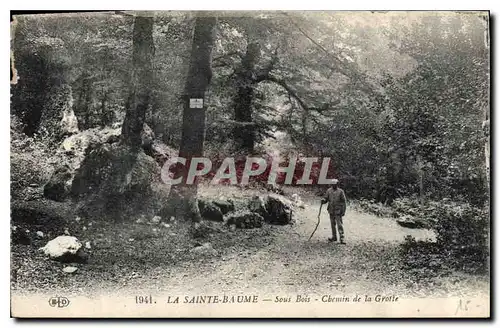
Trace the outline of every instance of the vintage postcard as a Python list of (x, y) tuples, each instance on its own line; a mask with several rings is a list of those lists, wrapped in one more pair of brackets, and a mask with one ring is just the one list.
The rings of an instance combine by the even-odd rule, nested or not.
[(11, 151), (11, 316), (18, 318), (151, 318), (490, 318), (490, 44), (488, 11), (415, 11), (116, 11), (108, 12), (15, 15), (11, 27), (11, 96), (10, 119)]

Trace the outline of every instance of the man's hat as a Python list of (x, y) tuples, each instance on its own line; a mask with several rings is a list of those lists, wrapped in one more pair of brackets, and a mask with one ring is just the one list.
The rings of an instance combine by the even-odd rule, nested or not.
[(339, 180), (337, 179), (332, 179), (332, 182), (330, 183), (334, 184), (334, 185), (339, 183)]

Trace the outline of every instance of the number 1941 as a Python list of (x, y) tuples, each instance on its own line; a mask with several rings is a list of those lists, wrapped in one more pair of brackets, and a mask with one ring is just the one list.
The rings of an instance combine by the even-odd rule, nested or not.
[(156, 303), (153, 300), (152, 295), (148, 295), (144, 296), (135, 296), (135, 298), (136, 304), (151, 304)]

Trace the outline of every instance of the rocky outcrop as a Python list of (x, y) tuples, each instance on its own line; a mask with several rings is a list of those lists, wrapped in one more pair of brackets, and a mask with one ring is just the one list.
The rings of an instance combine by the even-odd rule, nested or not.
[(283, 225), (290, 224), (292, 219), (292, 205), (290, 201), (284, 197), (280, 195), (271, 194), (267, 196), (266, 205), (266, 216), (264, 217), (265, 221), (271, 224)]
[(210, 221), (223, 222), (223, 214), (221, 210), (214, 202), (214, 201), (199, 199), (198, 201), (199, 211), (200, 209), (200, 214), (202, 218)]
[(268, 215), (266, 207), (266, 202), (264, 198), (260, 196), (255, 196), (249, 201), (248, 205), (248, 209), (252, 212), (256, 213), (263, 217), (267, 217)]
[(150, 188), (151, 183), (159, 179), (160, 173), (160, 168), (154, 160), (141, 151), (137, 153), (132, 152), (126, 146), (119, 144), (103, 144), (87, 149), (86, 155), (81, 165), (77, 170), (71, 186), (71, 194), (76, 197), (97, 192), (99, 192), (101, 196), (118, 195), (132, 190), (138, 192), (144, 191)]
[(245, 229), (260, 228), (263, 226), (264, 218), (257, 213), (252, 212), (248, 211), (237, 212), (229, 213), (225, 218), (226, 224), (229, 226), (235, 226), (236, 228)]
[(224, 215), (235, 210), (235, 206), (231, 199), (216, 199), (212, 201), (213, 204), (219, 208), (223, 215)]
[(425, 228), (428, 226), (427, 225), (423, 220), (419, 219), (406, 215), (396, 220), (396, 221), (400, 226), (412, 229), (420, 229)]
[(62, 201), (66, 199), (69, 193), (70, 185), (71, 187), (72, 173), (70, 167), (67, 165), (61, 165), (57, 167), (47, 183), (44, 185), (43, 192), (44, 197), (56, 201)]

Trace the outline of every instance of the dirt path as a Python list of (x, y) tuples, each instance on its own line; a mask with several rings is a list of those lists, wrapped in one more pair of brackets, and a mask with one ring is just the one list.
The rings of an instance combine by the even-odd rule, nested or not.
[[(20, 292), (31, 290), (58, 291), (71, 295), (98, 295), (109, 292), (126, 292), (131, 295), (139, 293), (194, 295), (221, 293), (235, 295), (252, 293), (271, 298), (281, 295), (292, 295), (303, 294), (320, 296), (327, 294), (343, 295), (364, 294), (393, 294), (402, 297), (441, 296), (483, 293), (488, 295), (489, 285), (486, 277), (455, 273), (440, 277), (438, 271), (436, 280), (421, 282), (418, 278), (402, 269), (401, 245), (406, 235), (411, 235), (417, 239), (435, 238), (430, 230), (401, 228), (393, 219), (377, 217), (349, 207), (344, 220), (344, 226), (347, 244), (328, 243), (326, 239), (332, 235), (327, 211), (323, 209), (321, 223), (312, 239), (308, 239), (316, 224), (320, 201), (312, 197), (313, 201), (306, 201), (306, 208), (293, 213), (297, 223), (291, 226), (278, 226), (266, 225), (261, 229), (229, 231), (225, 228), (210, 240), (219, 254), (210, 256), (192, 253), (193, 242), (182, 236), (182, 225), (174, 225), (167, 229), (157, 229), (153, 226), (130, 223), (99, 225), (97, 221), (89, 222), (79, 222), (79, 231), (73, 230), (79, 238), (88, 238), (94, 246), (91, 263), (79, 266), (77, 275), (61, 274), (63, 264), (47, 260), (35, 247), (21, 246), (15, 253), (17, 279), (12, 286)], [(83, 223), (89, 228), (82, 231)]]
[(159, 292), (207, 294), (216, 292), (236, 295), (240, 293), (255, 293), (273, 298), (277, 295), (297, 294), (322, 295), (326, 293), (341, 294), (372, 293), (393, 294), (405, 297), (425, 296), (431, 293), (435, 295), (448, 295), (456, 289), (462, 290), (465, 285), (472, 291), (488, 287), (483, 282), (472, 279), (443, 281), (438, 286), (420, 286), (400, 272), (399, 245), (407, 234), (419, 239), (434, 238), (432, 231), (401, 228), (394, 220), (377, 217), (350, 209), (344, 218), (344, 222), (347, 244), (328, 243), (327, 238), (331, 236), (331, 228), (326, 210), (322, 213), (320, 226), (310, 242), (308, 238), (315, 226), (319, 208), (318, 204), (309, 204), (306, 209), (297, 213), (297, 223), (291, 227), (274, 227), (277, 232), (274, 240), (261, 248), (253, 250), (234, 249), (217, 258), (186, 263), (174, 268), (166, 275), (152, 280), (146, 276), (135, 284), (145, 291), (155, 290)]

